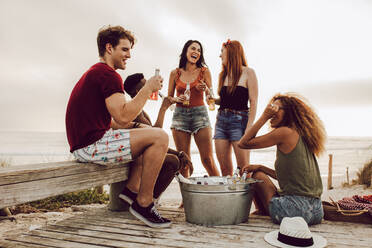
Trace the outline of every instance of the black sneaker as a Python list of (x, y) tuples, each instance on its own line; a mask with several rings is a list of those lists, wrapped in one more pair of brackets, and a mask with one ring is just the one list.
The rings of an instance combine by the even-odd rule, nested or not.
[(143, 222), (147, 225), (154, 228), (165, 228), (170, 226), (171, 225), (171, 221), (165, 218), (162, 218), (158, 212), (154, 205), (154, 203), (152, 203), (147, 207), (142, 207), (138, 204), (136, 200), (135, 200), (131, 206), (130, 205), (129, 211), (137, 218)]
[(119, 193), (119, 198), (123, 199), (125, 201), (130, 205), (135, 201), (137, 197), (137, 193), (135, 193), (131, 191), (130, 191), (126, 186), (120, 194)]

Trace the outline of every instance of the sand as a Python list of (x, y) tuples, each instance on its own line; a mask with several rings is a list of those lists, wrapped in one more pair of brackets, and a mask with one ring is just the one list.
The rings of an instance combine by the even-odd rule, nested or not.
[[(15, 221), (7, 220), (0, 220), (0, 240), (4, 239), (6, 233), (16, 234), (19, 233), (23, 233), (40, 227), (47, 224), (52, 224), (86, 211), (89, 211), (95, 208), (103, 208), (107, 205), (99, 204), (90, 204), (92, 205), (73, 206), (69, 208), (61, 209), (60, 212), (35, 213), (25, 214), (19, 214), (15, 215)], [(334, 188), (331, 190), (326, 190), (327, 182), (323, 180), (324, 187), (324, 191), (322, 196), (322, 200), (329, 201), (329, 197), (335, 200), (341, 199), (344, 197), (350, 197), (356, 194), (361, 195), (368, 195), (372, 194), (372, 188), (365, 189), (362, 185), (356, 185), (348, 187), (342, 187), (341, 184), (345, 181), (343, 177), (339, 177), (337, 178), (333, 178), (333, 182)], [(160, 198), (160, 203), (162, 206), (177, 207), (180, 205), (182, 199), (178, 183), (174, 180)], [(254, 212), (254, 207), (250, 210)]]

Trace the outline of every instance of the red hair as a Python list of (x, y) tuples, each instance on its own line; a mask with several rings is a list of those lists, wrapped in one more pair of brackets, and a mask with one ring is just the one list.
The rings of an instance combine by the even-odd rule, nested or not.
[(234, 41), (236, 40), (230, 41), (228, 38), (227, 42), (223, 43), (223, 47), (227, 50), (227, 64), (222, 66), (222, 70), (219, 75), (219, 79), (218, 92), (219, 94), (227, 75), (229, 80), (228, 85), (228, 89), (227, 91), (230, 95), (234, 92), (239, 81), (240, 77), (242, 73), (242, 66), (248, 66), (245, 57), (244, 50), (239, 41)]

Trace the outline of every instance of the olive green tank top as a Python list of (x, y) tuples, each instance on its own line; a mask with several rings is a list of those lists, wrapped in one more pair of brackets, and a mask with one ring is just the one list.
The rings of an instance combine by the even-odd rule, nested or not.
[(314, 154), (309, 151), (307, 146), (301, 137), (300, 137), (296, 147), (288, 154), (284, 154), (278, 148), (276, 154), (275, 169), (280, 188), (277, 192), (281, 195), (299, 195), (320, 198), (323, 188), (317, 161)]

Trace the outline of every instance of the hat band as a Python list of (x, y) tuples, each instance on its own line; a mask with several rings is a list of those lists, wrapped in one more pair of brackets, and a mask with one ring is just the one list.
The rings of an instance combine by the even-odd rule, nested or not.
[(300, 238), (293, 237), (282, 234), (279, 231), (278, 236), (278, 241), (279, 241), (286, 244), (295, 246), (304, 247), (312, 246), (314, 244), (313, 239), (312, 237), (308, 239)]

